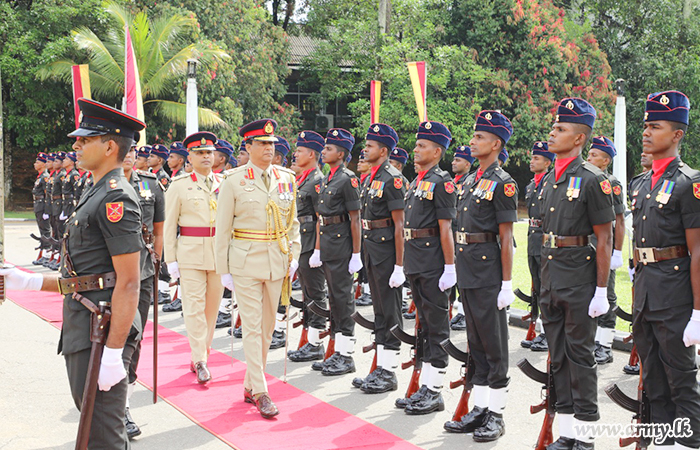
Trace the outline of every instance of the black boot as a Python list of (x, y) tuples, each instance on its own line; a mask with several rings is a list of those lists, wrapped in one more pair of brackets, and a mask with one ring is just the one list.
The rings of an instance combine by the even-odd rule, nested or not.
[(286, 343), (286, 335), (284, 331), (280, 331), (276, 330), (273, 333), (272, 339), (269, 348), (272, 349), (270, 350), (284, 347)]
[(243, 336), (242, 326), (238, 326), (233, 329), (233, 336), (236, 338), (242, 338)]
[(585, 443), (581, 441), (577, 440), (576, 440), (572, 450), (594, 450), (595, 446), (594, 447), (594, 443)]
[(163, 305), (162, 310), (164, 312), (173, 312), (182, 311), (182, 303), (180, 298), (173, 299), (170, 303)]
[(300, 281), (298, 278), (296, 280), (292, 282), (292, 290), (301, 290), (301, 286)]
[(639, 366), (639, 364), (631, 365), (628, 364), (624, 366), (623, 371), (626, 374), (632, 375), (636, 375), (638, 376), (640, 371)]
[(141, 431), (137, 424), (135, 423), (131, 417), (129, 408), (127, 406), (125, 413), (125, 423), (127, 435), (129, 440), (131, 440), (135, 437), (140, 435)]
[(291, 361), (298, 362), (305, 362), (310, 361), (323, 360), (325, 353), (324, 345), (322, 343), (318, 345), (314, 345), (309, 342), (297, 350), (293, 350), (288, 352), (288, 357)]
[(339, 352), (336, 352), (327, 359), (323, 361), (315, 361), (312, 365), (312, 370), (317, 371), (321, 371), (328, 365), (333, 364), (334, 360), (341, 356)]
[(371, 294), (367, 292), (364, 292), (361, 296), (356, 299), (355, 302), (356, 306), (367, 306), (372, 305), (372, 301)]
[(373, 371), (368, 375), (368, 376), (364, 378), (360, 377), (355, 377), (352, 381), (352, 385), (357, 388), (361, 388), (363, 384), (372, 379), (373, 379), (378, 376), (381, 369), (382, 368), (378, 367)]
[(426, 387), (426, 392), (420, 400), (410, 403), (404, 408), (407, 415), (421, 415), (428, 414), (435, 411), (443, 411), (445, 408), (444, 401), (440, 392), (433, 391)]
[(230, 327), (232, 322), (232, 315), (229, 313), (223, 313), (219, 310), (217, 317), (217, 319), (215, 327), (218, 328), (223, 328)]
[(452, 321), (450, 326), (452, 330), (461, 331), (466, 330), (466, 320), (464, 315), (462, 314), (457, 314), (457, 315), (453, 317)]
[(481, 407), (475, 406), (470, 412), (463, 416), (460, 421), (449, 421), (444, 424), (444, 429), (449, 432), (458, 433), (470, 433), (485, 424), (488, 411), (487, 407)]
[(345, 356), (338, 353), (338, 357), (330, 364), (325, 365), (322, 370), (322, 374), (326, 376), (336, 376), (344, 374), (349, 373), (355, 372), (355, 366), (353, 358), (350, 356)]
[(597, 343), (596, 342), (595, 357), (596, 362), (600, 365), (609, 363), (613, 362), (613, 356), (612, 351), (610, 348)]
[(169, 292), (159, 291), (158, 292), (158, 304), (166, 304), (171, 302), (171, 297)]
[(546, 450), (572, 450), (575, 443), (575, 439), (566, 437), (561, 437), (551, 444), (546, 447)]
[(545, 334), (542, 333), (532, 340), (532, 344), (529, 349), (534, 352), (547, 352), (549, 351), (547, 339)]
[(395, 407), (403, 409), (407, 407), (407, 405), (413, 402), (417, 402), (421, 400), (428, 390), (427, 386), (422, 385), (413, 395), (408, 398), (404, 397), (396, 399), (395, 403)]
[(416, 313), (414, 312), (409, 313), (408, 311), (404, 313), (403, 314), (404, 319), (410, 320), (414, 320), (416, 316)]
[(473, 437), (474, 441), (479, 442), (491, 442), (496, 440), (505, 434), (505, 425), (502, 414), (489, 411), (486, 416), (484, 425), (474, 430)]
[(398, 388), (398, 381), (395, 373), (379, 367), (375, 372), (379, 372), (376, 376), (370, 379), (369, 375), (360, 388), (364, 392), (370, 394), (377, 394), (392, 391), (396, 391)]

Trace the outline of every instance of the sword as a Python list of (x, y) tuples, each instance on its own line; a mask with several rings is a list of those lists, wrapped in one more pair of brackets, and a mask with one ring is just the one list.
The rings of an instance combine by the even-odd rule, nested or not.
[(157, 374), (158, 368), (158, 292), (158, 280), (161, 264), (159, 258), (154, 257), (154, 263), (155, 273), (153, 277), (153, 302), (154, 306), (153, 311), (153, 404), (157, 403), (158, 396), (157, 392), (158, 380)]

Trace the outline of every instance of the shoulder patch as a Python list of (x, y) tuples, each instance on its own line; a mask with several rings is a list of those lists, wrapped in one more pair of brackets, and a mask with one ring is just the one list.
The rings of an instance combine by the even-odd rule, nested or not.
[(394, 185), (395, 189), (401, 189), (403, 185), (403, 181), (402, 179), (397, 177), (398, 178), (394, 178)]
[(315, 190), (318, 195), (320, 192), (321, 185), (319, 184), (315, 184)]
[(620, 196), (622, 192), (621, 186), (616, 185), (616, 186), (613, 187), (613, 191), (616, 196)]
[(504, 185), (504, 193), (507, 197), (511, 197), (515, 196), (516, 188), (514, 183), (507, 183), (505, 184)]
[(693, 183), (693, 194), (695, 198), (700, 199), (700, 183)]
[(449, 194), (453, 193), (455, 189), (455, 186), (453, 182), (451, 181), (447, 181), (449, 182), (445, 182), (444, 185), (445, 191)]
[(109, 221), (113, 223), (119, 222), (123, 217), (124, 213), (124, 209), (123, 202), (107, 202), (106, 205), (106, 216)]
[(601, 189), (603, 193), (607, 195), (611, 194), (612, 190), (611, 184), (610, 184), (609, 180), (606, 179), (602, 181), (601, 180), (600, 185)]
[(351, 184), (353, 187), (354, 188), (358, 188), (359, 184), (358, 178), (354, 177), (352, 178), (351, 179)]

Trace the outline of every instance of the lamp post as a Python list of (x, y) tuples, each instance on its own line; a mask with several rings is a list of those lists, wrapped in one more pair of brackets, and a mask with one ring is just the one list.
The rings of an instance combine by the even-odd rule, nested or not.
[(187, 79), (186, 102), (186, 135), (188, 136), (199, 131), (198, 128), (198, 104), (197, 93), (196, 72), (197, 60), (193, 59), (187, 59)]
[(613, 175), (622, 183), (622, 198), (626, 200), (627, 178), (627, 164), (626, 141), (626, 118), (625, 83), (625, 79), (618, 79), (615, 81), (617, 94), (615, 113), (614, 142), (617, 152), (613, 162)]

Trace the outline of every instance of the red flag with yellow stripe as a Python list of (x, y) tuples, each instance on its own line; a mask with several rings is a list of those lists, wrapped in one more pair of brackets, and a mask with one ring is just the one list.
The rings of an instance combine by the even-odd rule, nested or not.
[(381, 81), (372, 80), (370, 83), (370, 123), (379, 123), (379, 115), (381, 99)]
[(80, 110), (77, 101), (80, 98), (91, 98), (91, 92), (89, 76), (89, 66), (86, 64), (82, 65), (72, 65), (72, 79), (73, 95), (74, 109), (76, 128), (78, 128), (80, 123)]
[(421, 61), (419, 62), (411, 62), (407, 63), (408, 68), (415, 99), (420, 122), (423, 122), (427, 120), (427, 109), (426, 96), (427, 76), (425, 62)]

